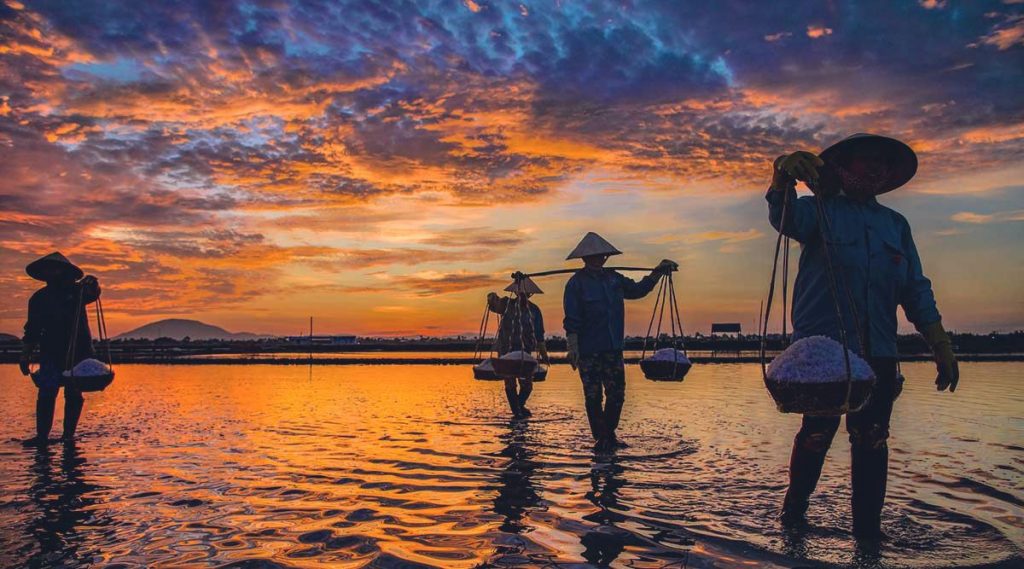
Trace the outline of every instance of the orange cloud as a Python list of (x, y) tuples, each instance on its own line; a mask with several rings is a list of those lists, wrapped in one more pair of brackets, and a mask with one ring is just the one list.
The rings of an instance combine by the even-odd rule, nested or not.
[(806, 32), (807, 36), (813, 39), (816, 39), (830, 35), (833, 33), (833, 29), (819, 25), (808, 25)]
[(980, 41), (984, 44), (995, 46), (1001, 51), (1007, 50), (1016, 45), (1024, 45), (1024, 16), (1016, 16), (1008, 20), (994, 29), (987, 35), (982, 37)]

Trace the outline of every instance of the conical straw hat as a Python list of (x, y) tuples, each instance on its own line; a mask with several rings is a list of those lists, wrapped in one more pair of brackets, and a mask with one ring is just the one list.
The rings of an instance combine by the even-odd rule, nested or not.
[(521, 280), (512, 282), (503, 290), (519, 294), (543, 294), (543, 292), (537, 284), (533, 280), (528, 277), (525, 277)]
[(593, 232), (588, 232), (572, 252), (566, 258), (567, 260), (596, 255), (618, 255), (623, 253), (613, 246), (606, 240), (599, 235)]
[[(917, 171), (918, 161), (915, 153), (908, 145), (896, 139), (872, 134), (859, 133), (848, 137), (823, 150), (819, 156), (825, 163), (836, 168), (844, 190), (849, 194), (863, 196), (874, 196), (897, 189), (911, 180)], [(855, 162), (859, 166), (860, 172), (852, 166)]]
[(81, 279), (84, 273), (81, 269), (72, 263), (64, 256), (60, 252), (55, 252), (34, 261), (26, 266), (26, 273), (31, 277), (37, 280), (46, 281), (63, 273), (75, 280)]

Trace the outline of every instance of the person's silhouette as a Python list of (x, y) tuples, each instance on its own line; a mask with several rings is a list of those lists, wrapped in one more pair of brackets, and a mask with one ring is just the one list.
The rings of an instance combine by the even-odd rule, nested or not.
[[(96, 500), (89, 495), (101, 488), (86, 481), (83, 471), (86, 462), (73, 442), (67, 442), (60, 451), (45, 446), (34, 449), (34, 458), (31, 468), (34, 479), (28, 491), (29, 497), (37, 510), (26, 528), (26, 532), (38, 545), (38, 550), (26, 555), (25, 565), (29, 567), (47, 567), (83, 564), (89, 564), (91, 557), (87, 552), (82, 551), (87, 535), (77, 529), (83, 526), (93, 528), (110, 523), (97, 518), (93, 510)], [(55, 457), (59, 462), (59, 469), (55, 471), (53, 464)]]
[(494, 501), (494, 511), (505, 518), (500, 528), (504, 532), (518, 534), (525, 530), (523, 519), (529, 509), (538, 506), (541, 500), (532, 481), (538, 464), (532, 459), (536, 453), (527, 446), (525, 429), (513, 426), (507, 434), (503, 435), (506, 445), (499, 455), (508, 459), (499, 476), (497, 491)]
[(582, 555), (587, 562), (600, 566), (609, 565), (621, 555), (627, 545), (633, 543), (635, 539), (630, 533), (615, 526), (616, 523), (624, 521), (626, 517), (620, 512), (630, 509), (619, 502), (619, 492), (627, 483), (622, 475), (625, 470), (614, 457), (609, 462), (594, 466), (590, 471), (591, 491), (586, 494), (586, 498), (596, 506), (599, 510), (583, 516), (583, 519), (600, 525), (582, 536), (581, 543), (584, 547)]

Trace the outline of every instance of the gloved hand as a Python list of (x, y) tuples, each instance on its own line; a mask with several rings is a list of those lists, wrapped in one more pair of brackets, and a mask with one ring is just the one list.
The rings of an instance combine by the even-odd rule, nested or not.
[(546, 347), (546, 343), (542, 342), (538, 345), (538, 351), (541, 358), (541, 362), (546, 365), (550, 365), (550, 361), (548, 352)]
[(797, 180), (791, 176), (784, 170), (780, 167), (782, 163), (789, 155), (780, 155), (773, 163), (772, 171), (773, 173), (770, 189), (774, 191), (785, 191), (794, 188)]
[(25, 345), (23, 349), (19, 359), (19, 368), (21, 372), (24, 376), (28, 376), (31, 374), (30, 365), (30, 359), (32, 351), (31, 346)]
[(567, 334), (566, 340), (567, 346), (567, 358), (573, 370), (579, 369), (578, 368), (580, 358), (579, 353), (579, 343), (577, 334)]
[(660, 275), (666, 275), (672, 272), (677, 271), (679, 267), (678, 263), (667, 259), (663, 259), (655, 269), (654, 272)]
[(958, 363), (952, 348), (951, 340), (942, 325), (941, 321), (937, 321), (924, 327), (920, 331), (933, 353), (937, 370), (936, 386), (939, 391), (943, 391), (948, 388), (950, 392), (954, 392), (958, 385), (959, 377)]
[(97, 277), (92, 275), (88, 275), (79, 281), (83, 295), (90, 298), (99, 298), (101, 291)]
[[(799, 180), (809, 184), (812, 188), (819, 178), (818, 168), (825, 164), (819, 157), (812, 153), (805, 151), (798, 151), (791, 154), (779, 157), (775, 162), (775, 170), (780, 182), (785, 182), (789, 180)], [(781, 187), (772, 186), (778, 189), (785, 189), (785, 186)]]

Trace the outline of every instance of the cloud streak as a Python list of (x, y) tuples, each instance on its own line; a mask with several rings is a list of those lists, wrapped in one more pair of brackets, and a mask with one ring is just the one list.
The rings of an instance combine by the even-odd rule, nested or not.
[[(58, 248), (100, 273), (126, 319), (179, 311), (225, 313), (265, 306), (274, 292), (321, 283), (323, 303), (335, 302), (329, 293), (378, 295), (381, 271), (399, 291), (467, 299), (490, 278), (556, 240), (574, 240), (566, 227), (573, 215), (616, 226), (640, 207), (657, 215), (654, 194), (709, 188), (722, 202), (763, 185), (767, 163), (787, 149), (818, 149), (851, 132), (875, 130), (906, 139), (919, 151), (922, 169), (909, 191), (967, 172), (1000, 173), (1024, 159), (1024, 78), (1023, 5), (984, 0), (952, 8), (942, 1), (902, 6), (881, 0), (829, 5), (775, 5), (752, 8), (720, 3), (513, 3), (425, 0), (402, 2), (102, 2), (97, 1), (0, 3), (0, 180), (0, 285), (17, 292), (0, 302), (0, 326), (14, 330), (32, 285), (20, 272), (30, 259)], [(732, 217), (713, 228), (687, 232), (645, 227), (633, 241), (686, 246), (713, 243), (734, 254), (765, 232)], [(605, 200), (604, 191), (576, 192), (594, 178), (631, 190), (632, 203), (581, 210), (540, 223), (546, 211), (574, 200)], [(959, 207), (935, 215), (961, 223), (994, 223), (1006, 216), (983, 217)]]

